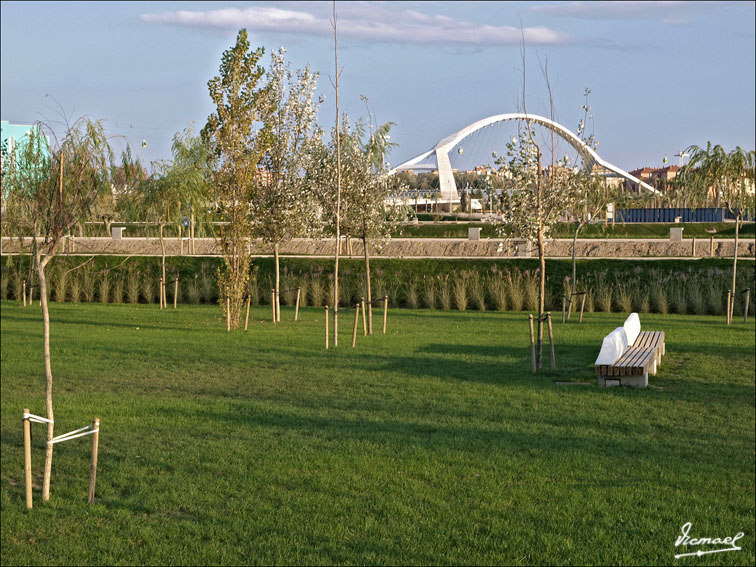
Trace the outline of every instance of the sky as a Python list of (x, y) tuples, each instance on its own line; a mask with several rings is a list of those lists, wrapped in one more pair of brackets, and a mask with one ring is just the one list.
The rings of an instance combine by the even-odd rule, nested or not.
[[(720, 144), (726, 149), (755, 149), (755, 2), (461, 2), (337, 2), (341, 108), (354, 121), (372, 115), (377, 123), (393, 122), (390, 141), (397, 144), (389, 157), (392, 167), (431, 148), (442, 138), (488, 116), (522, 110), (524, 70), (527, 112), (549, 116), (549, 93), (542, 68), (547, 67), (556, 120), (574, 132), (583, 115), (584, 93), (587, 87), (599, 156), (624, 169), (679, 163), (678, 151), (691, 145)], [(335, 125), (332, 2), (2, 2), (0, 17), (0, 115), (14, 124), (61, 120), (61, 116), (103, 119), (108, 131), (148, 162), (170, 158), (171, 138), (192, 123), (198, 132), (213, 110), (206, 83), (218, 73), (222, 53), (233, 46), (239, 29), (247, 28), (252, 46), (265, 46), (264, 65), (269, 66), (271, 52), (283, 46), (294, 69), (308, 65), (320, 73), (317, 94), (326, 96), (317, 120), (327, 132)], [(503, 146), (502, 140), (479, 142)]]

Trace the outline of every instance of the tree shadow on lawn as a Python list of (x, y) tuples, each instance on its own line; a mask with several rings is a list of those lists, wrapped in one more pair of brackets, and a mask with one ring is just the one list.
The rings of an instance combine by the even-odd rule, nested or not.
[[(693, 438), (686, 437), (692, 446), (680, 447), (673, 438), (661, 440), (655, 435), (630, 431), (624, 432), (598, 426), (594, 420), (561, 414), (556, 421), (560, 432), (546, 432), (540, 426), (537, 431), (524, 431), (531, 424), (525, 423), (517, 429), (512, 429), (512, 423), (503, 420), (486, 428), (457, 422), (419, 423), (397, 417), (357, 415), (353, 418), (329, 416), (307, 415), (302, 412), (278, 411), (268, 408), (263, 413), (241, 405), (238, 412), (221, 412), (204, 408), (192, 416), (202, 421), (235, 423), (238, 427), (260, 429), (250, 434), (270, 440), (272, 434), (284, 445), (301, 443), (297, 436), (309, 438), (307, 452), (356, 451), (362, 454), (363, 450), (374, 455), (399, 455), (436, 454), (439, 458), (456, 460), (464, 455), (477, 455), (485, 466), (504, 457), (526, 463), (534, 459), (562, 461), (567, 454), (576, 462), (597, 462), (605, 473), (608, 460), (623, 469), (620, 476), (627, 481), (627, 475), (648, 481), (645, 464), (652, 470), (674, 467), (697, 467), (702, 460), (725, 467), (731, 464), (732, 452), (720, 450), (733, 442), (728, 437), (704, 432)], [(183, 419), (185, 410), (167, 408), (167, 415)], [(274, 434), (278, 431), (284, 432), (283, 439)]]

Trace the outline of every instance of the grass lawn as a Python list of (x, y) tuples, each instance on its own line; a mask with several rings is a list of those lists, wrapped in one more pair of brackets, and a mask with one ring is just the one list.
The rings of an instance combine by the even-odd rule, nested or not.
[[(648, 390), (598, 389), (592, 366), (603, 336), (623, 322), (623, 314), (586, 314), (583, 324), (554, 322), (557, 368), (531, 375), (526, 313), (401, 310), (389, 312), (387, 336), (380, 335), (381, 311), (376, 310), (376, 336), (358, 337), (357, 348), (351, 349), (352, 311), (342, 313), (339, 348), (323, 350), (323, 310), (306, 307), (295, 324), (291, 308), (284, 308), (282, 325), (271, 325), (268, 308), (253, 308), (249, 331), (227, 334), (217, 306), (186, 306), (161, 312), (155, 305), (51, 304), (56, 435), (87, 425), (96, 416), (102, 418), (96, 503), (87, 505), (90, 437), (56, 444), (50, 503), (40, 502), (45, 426), (33, 424), (34, 510), (24, 510), (22, 408), (44, 416), (40, 309), (2, 303), (1, 564), (608, 564), (753, 565), (756, 559), (754, 540), (755, 453), (754, 322), (724, 325), (724, 317), (641, 315), (644, 329), (666, 331), (667, 353)], [(685, 522), (692, 522), (691, 536), (724, 538), (744, 531), (740, 551), (674, 559), (676, 553), (722, 546), (674, 547)], [(590, 385), (558, 386), (557, 381), (587, 381)]]

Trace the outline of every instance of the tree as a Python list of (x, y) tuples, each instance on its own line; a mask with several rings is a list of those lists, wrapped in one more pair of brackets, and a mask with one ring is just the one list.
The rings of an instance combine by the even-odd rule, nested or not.
[(185, 218), (191, 217), (193, 222), (196, 213), (204, 217), (208, 207), (209, 171), (209, 158), (207, 146), (194, 132), (190, 124), (183, 132), (174, 135), (172, 147), (173, 160), (153, 163), (153, 175), (147, 176), (139, 162), (132, 159), (129, 149), (124, 152), (121, 169), (124, 173), (126, 192), (121, 200), (123, 204), (121, 209), (128, 217), (157, 223), (159, 227), (159, 236), (161, 248), (161, 268), (162, 282), (166, 283), (166, 256), (164, 232), (165, 227), (172, 225), (180, 231)]
[[(546, 240), (553, 227), (562, 216), (570, 201), (569, 193), (557, 183), (554, 174), (544, 181), (542, 146), (536, 142), (536, 136), (530, 120), (526, 117), (519, 125), (517, 137), (507, 144), (507, 155), (498, 159), (496, 163), (500, 165), (506, 165), (511, 176), (512, 189), (502, 194), (503, 212), (497, 226), (498, 232), (503, 235), (516, 235), (536, 244), (539, 258), (538, 329), (536, 356), (536, 369), (540, 369), (542, 356), (546, 269), (545, 262), (545, 252)], [(525, 57), (523, 43), (522, 54), (523, 113), (527, 116), (525, 89)], [(549, 94), (552, 121), (554, 118), (554, 108), (547, 70), (543, 70)], [(551, 133), (551, 171), (555, 170), (554, 156), (556, 148), (553, 131)]]
[(736, 287), (739, 229), (745, 211), (754, 209), (754, 186), (756, 162), (756, 150), (745, 151), (739, 146), (727, 154), (721, 145), (712, 146), (711, 142), (707, 142), (707, 148), (702, 148), (692, 144), (685, 152), (690, 154), (689, 163), (681, 169), (680, 176), (685, 186), (688, 198), (694, 203), (704, 203), (712, 195), (735, 216), (735, 246), (733, 266), (731, 303), (727, 306), (728, 324), (732, 317)]
[(341, 204), (342, 174), (341, 176), (340, 111), (339, 86), (339, 79), (341, 72), (338, 63), (338, 44), (337, 21), (336, 2), (333, 0), (333, 16), (332, 25), (334, 32), (334, 45), (335, 79), (334, 85), (335, 95), (336, 125), (335, 131), (336, 135), (336, 145), (335, 149), (336, 159), (336, 185), (335, 237), (334, 288), (334, 346), (338, 346), (338, 316), (339, 294), (339, 259), (341, 242), (341, 231), (340, 226)]
[(203, 141), (208, 144), (213, 167), (212, 174), (211, 195), (222, 223), (215, 233), (225, 260), (218, 274), (219, 301), (232, 329), (238, 328), (242, 304), (251, 265), (250, 247), (253, 230), (250, 205), (260, 184), (262, 176), (257, 167), (270, 147), (272, 139), (270, 124), (261, 124), (264, 117), (270, 114), (268, 107), (270, 86), (263, 83), (264, 68), (258, 64), (265, 50), (261, 47), (251, 51), (246, 29), (241, 29), (238, 34), (235, 45), (223, 53), (219, 73), (207, 83), (214, 109), (201, 133)]
[(351, 131), (348, 120), (344, 120), (340, 137), (341, 142), (342, 190), (342, 227), (346, 233), (362, 241), (364, 255), (368, 330), (372, 335), (372, 293), (370, 267), (370, 247), (372, 242), (389, 239), (391, 230), (398, 220), (406, 216), (406, 207), (400, 206), (386, 208), (386, 200), (389, 196), (390, 186), (385, 159), (386, 154), (395, 144), (388, 142), (389, 134), (392, 123), (387, 123), (379, 127), (366, 139), (363, 124), (359, 121)]
[(308, 168), (312, 153), (313, 141), (323, 136), (316, 122), (317, 106), (314, 97), (318, 74), (311, 71), (309, 66), (297, 71), (295, 78), (284, 58), (284, 47), (272, 54), (272, 63), (268, 72), (270, 97), (264, 121), (271, 131), (271, 144), (264, 155), (261, 163), (265, 171), (252, 202), (255, 233), (265, 241), (273, 244), (275, 264), (275, 304), (276, 320), (280, 321), (280, 283), (279, 250), (280, 245), (294, 238), (315, 236), (320, 228), (315, 200), (305, 184), (304, 173)]
[[(183, 213), (179, 226), (188, 224), (191, 247), (194, 254), (194, 238), (197, 222), (206, 225), (211, 216), (210, 186), (212, 170), (212, 162), (208, 146), (199, 135), (194, 134), (193, 125), (190, 123), (183, 133), (175, 133), (172, 148), (173, 160), (167, 173), (169, 183), (175, 186), (174, 192), (181, 201), (181, 208)], [(209, 224), (211, 233), (213, 226)]]
[[(568, 168), (569, 159), (566, 155), (559, 168), (552, 171), (554, 175), (562, 178), (559, 183), (568, 192), (570, 204), (569, 212), (575, 224), (572, 247), (572, 267), (571, 290), (567, 312), (569, 317), (572, 311), (572, 306), (576, 291), (577, 280), (576, 275), (576, 242), (580, 231), (582, 227), (604, 210), (609, 202), (614, 200), (616, 191), (610, 190), (606, 183), (583, 167)], [(593, 115), (587, 99), (592, 90), (586, 88), (584, 92), (585, 101), (581, 108), (584, 110), (584, 115), (578, 126), (577, 134), (588, 147), (595, 149), (598, 145), (592, 127), (591, 133), (587, 135), (587, 120), (593, 121)]]
[[(43, 351), (46, 385), (45, 389), (48, 442), (54, 438), (53, 383), (50, 346), (51, 323), (49, 311), (46, 268), (57, 254), (61, 240), (70, 229), (89, 215), (97, 197), (111, 190), (109, 175), (112, 153), (101, 123), (81, 118), (66, 129), (62, 139), (51, 145), (40, 124), (31, 130), (29, 137), (14, 149), (7, 174), (3, 179), (3, 193), (7, 191), (6, 216), (10, 229), (33, 234), (33, 261), (39, 281), (43, 326)], [(47, 443), (43, 481), (43, 501), (49, 501), (53, 444)], [(50, 136), (55, 139), (51, 129)]]

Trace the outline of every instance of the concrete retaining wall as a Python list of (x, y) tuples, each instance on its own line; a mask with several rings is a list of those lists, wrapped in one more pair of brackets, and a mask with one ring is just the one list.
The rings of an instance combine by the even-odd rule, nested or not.
[[(734, 250), (734, 239), (713, 239), (713, 247), (709, 239), (695, 239), (695, 251), (693, 238), (675, 242), (665, 239), (578, 239), (577, 244), (577, 256), (583, 258), (711, 257), (732, 257)], [(500, 239), (487, 239), (475, 241), (464, 239), (392, 239), (382, 247), (376, 246), (371, 247), (371, 255), (379, 257), (446, 257), (455, 258), (468, 257), (497, 258), (538, 256), (534, 245), (531, 253), (526, 242)], [(156, 238), (126, 238), (119, 240), (102, 237), (89, 238), (75, 237), (61, 244), (60, 252), (78, 254), (161, 255), (160, 241)], [(308, 256), (333, 256), (335, 243), (334, 239), (318, 240), (298, 239), (281, 246), (281, 254)], [(560, 239), (547, 242), (546, 251), (548, 257), (570, 257), (572, 252), (572, 239)], [(31, 239), (18, 239), (2, 238), (2, 253), (25, 253), (29, 251)], [(213, 239), (195, 239), (196, 255), (217, 255), (220, 251)], [(756, 258), (756, 240), (742, 238), (739, 242), (739, 256)], [(177, 238), (165, 239), (166, 255), (182, 255), (181, 244)], [(251, 244), (252, 253), (256, 255), (272, 255), (272, 247), (256, 240)], [(361, 241), (352, 240), (351, 254), (360, 257), (363, 253)], [(182, 254), (188, 255), (189, 244), (185, 241)], [(346, 245), (342, 245), (343, 254), (347, 253)]]

